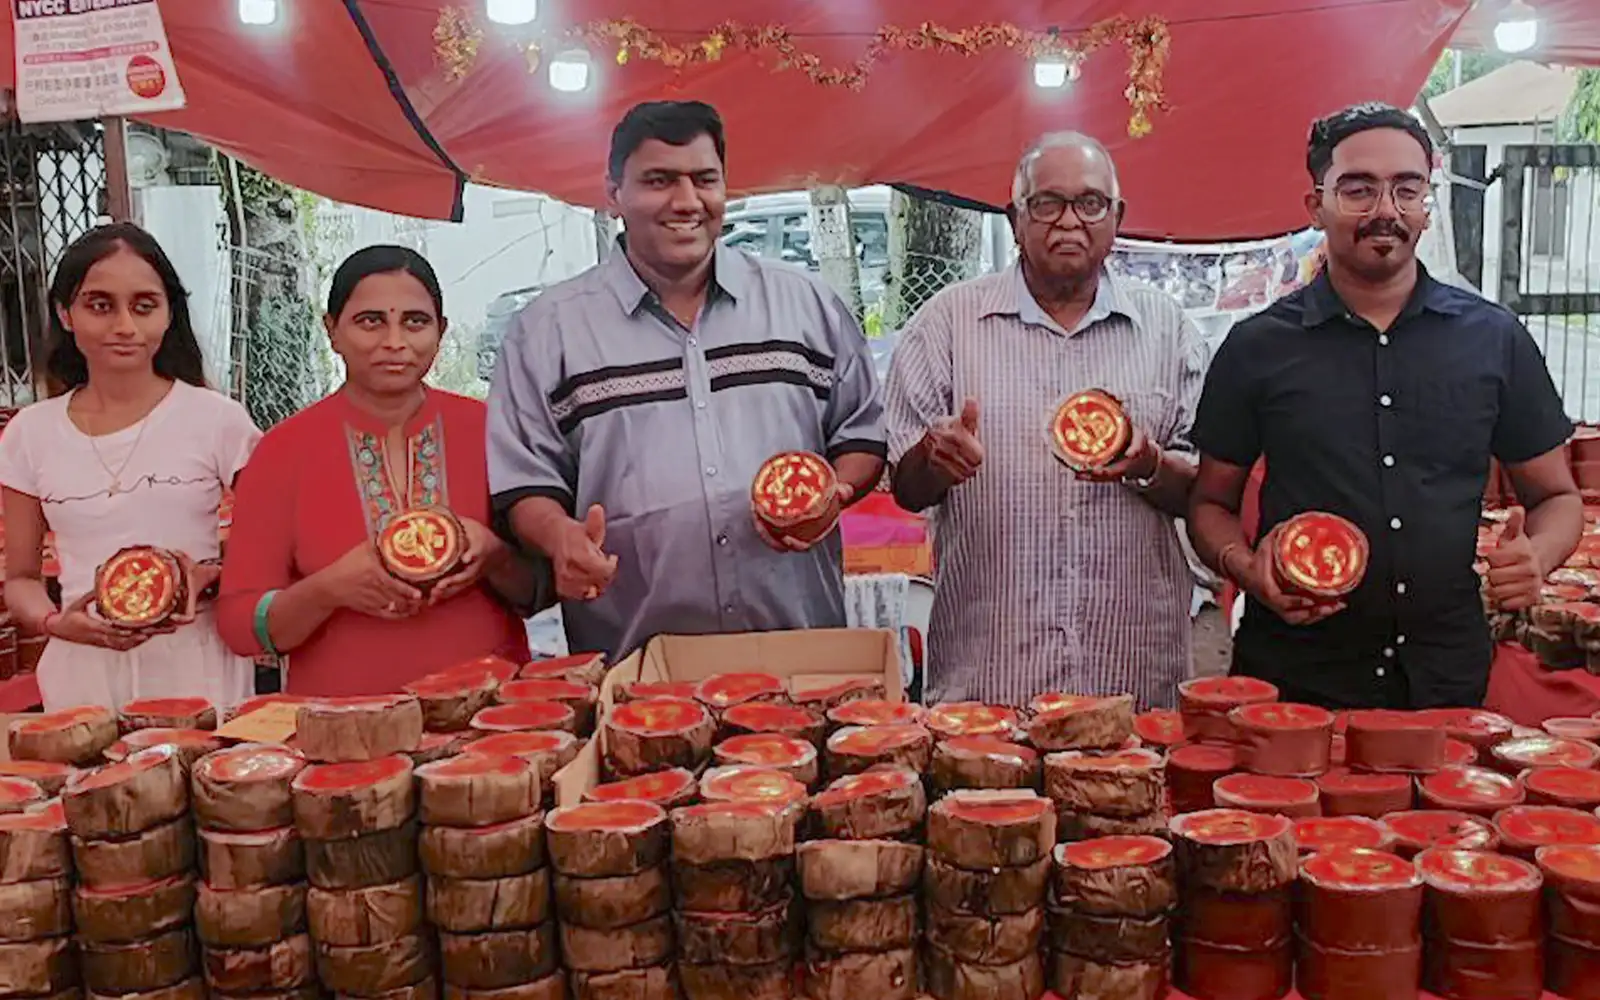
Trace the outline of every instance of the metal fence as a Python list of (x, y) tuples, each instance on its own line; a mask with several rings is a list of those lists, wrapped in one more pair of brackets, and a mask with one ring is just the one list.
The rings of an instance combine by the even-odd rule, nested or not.
[(102, 215), (104, 196), (102, 134), (96, 122), (27, 127), (14, 123), (0, 128), (0, 326), (0, 406), (19, 406), (34, 401), (44, 360), (48, 327), (47, 291), (51, 273), (66, 246), (97, 224)]
[(228, 389), (232, 396), (242, 402), (258, 425), (266, 429), (322, 398), (339, 382), (310, 293), (313, 278), (308, 265), (247, 247), (228, 246), (230, 279), (228, 285), (230, 328)]
[(1589, 144), (1528, 144), (1505, 146), (1502, 159), (1497, 293), (1500, 303), (1521, 316), (1545, 354), (1547, 365), (1572, 417), (1589, 422), (1600, 422), (1600, 238), (1600, 146)]

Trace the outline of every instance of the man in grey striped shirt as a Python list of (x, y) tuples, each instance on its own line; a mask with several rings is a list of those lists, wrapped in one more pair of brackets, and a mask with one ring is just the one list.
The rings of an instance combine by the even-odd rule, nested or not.
[[(1024, 155), (1015, 174), (1011, 213), (1021, 261), (1010, 270), (946, 288), (931, 299), (907, 327), (892, 359), (885, 397), (894, 496), (908, 510), (932, 509), (936, 580), (925, 687), (927, 701), (973, 700), (1020, 705), (1041, 692), (1134, 693), (1143, 706), (1169, 706), (1189, 667), (1191, 578), (1173, 523), (1184, 511), (1195, 468), (1188, 436), (1203, 377), (1205, 347), (1176, 302), (1155, 288), (1116, 280), (1104, 268), (1124, 210), (1113, 161), (1101, 143), (1073, 132), (1046, 136)], [(1085, 388), (1105, 388), (1121, 400), (1137, 431), (1125, 457), (1100, 475), (1075, 475), (1053, 457), (1047, 428), (1058, 401)]]

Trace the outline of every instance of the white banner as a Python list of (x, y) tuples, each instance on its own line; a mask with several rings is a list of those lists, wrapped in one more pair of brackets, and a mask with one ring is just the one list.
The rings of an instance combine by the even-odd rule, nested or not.
[(19, 118), (24, 122), (65, 121), (173, 110), (185, 106), (185, 98), (168, 43), (157, 0), (11, 0), (15, 45), (16, 98)]

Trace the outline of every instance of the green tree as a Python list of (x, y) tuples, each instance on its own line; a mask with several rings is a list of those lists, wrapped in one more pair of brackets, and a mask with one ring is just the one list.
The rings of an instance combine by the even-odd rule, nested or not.
[(1447, 49), (1443, 52), (1433, 68), (1421, 92), (1422, 97), (1432, 99), (1453, 88), (1456, 59), (1461, 61), (1461, 83), (1469, 82), (1510, 63), (1513, 57), (1498, 53), (1477, 51), (1460, 51)]
[(270, 428), (322, 396), (313, 356), (319, 321), (310, 286), (310, 264), (299, 193), (288, 185), (218, 153), (223, 205), (229, 226), (232, 285), (235, 376), (230, 387), (260, 427)]
[(1600, 69), (1586, 68), (1579, 71), (1576, 87), (1563, 116), (1561, 126), (1561, 136), (1564, 141), (1577, 142), (1600, 143)]

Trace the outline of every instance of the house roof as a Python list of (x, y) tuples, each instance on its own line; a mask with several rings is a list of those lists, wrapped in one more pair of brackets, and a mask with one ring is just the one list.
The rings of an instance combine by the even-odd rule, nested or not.
[(1440, 125), (1447, 127), (1461, 127), (1552, 122), (1560, 117), (1570, 101), (1577, 83), (1577, 70), (1567, 67), (1549, 66), (1517, 60), (1436, 97), (1429, 104)]

